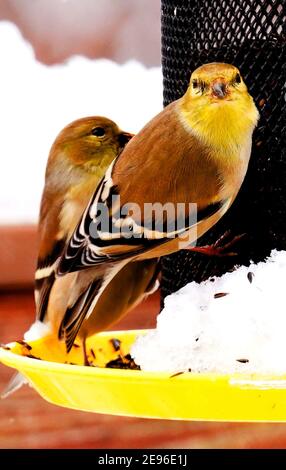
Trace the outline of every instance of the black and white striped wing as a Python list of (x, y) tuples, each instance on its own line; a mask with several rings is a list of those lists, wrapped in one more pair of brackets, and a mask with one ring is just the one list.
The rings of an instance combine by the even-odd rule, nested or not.
[(60, 275), (99, 265), (117, 262), (136, 255), (158, 243), (163, 242), (164, 237), (160, 237), (160, 240), (153, 240), (144, 233), (144, 228), (137, 224), (131, 217), (121, 216), (121, 207), (116, 207), (117, 190), (112, 181), (112, 170), (116, 160), (114, 160), (106, 173), (105, 177), (101, 180), (81, 219), (71, 238), (65, 247), (57, 268), (57, 274)]
[(195, 221), (191, 223), (192, 218), (188, 217), (182, 224), (176, 225), (176, 229), (171, 232), (164, 228), (160, 231), (151, 228), (129, 214), (122, 216), (122, 208), (117, 200), (117, 189), (112, 180), (112, 170), (116, 160), (114, 160), (96, 190), (75, 231), (72, 237), (67, 244), (58, 265), (57, 274), (61, 275), (90, 267), (112, 264), (131, 258), (167, 242), (172, 238), (178, 237), (195, 224), (204, 218), (213, 215), (225, 205), (228, 205), (228, 201), (222, 201), (207, 207), (196, 215)]

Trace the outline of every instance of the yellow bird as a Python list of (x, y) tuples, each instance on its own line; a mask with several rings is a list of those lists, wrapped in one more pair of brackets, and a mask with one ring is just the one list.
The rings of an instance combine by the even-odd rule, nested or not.
[[(172, 103), (153, 119), (134, 137), (111, 165), (96, 190), (69, 242), (65, 246), (64, 252), (57, 267), (57, 276), (67, 279), (73, 272), (78, 274), (78, 290), (74, 292), (77, 303), (65, 312), (58, 334), (64, 338), (69, 352), (83, 322), (92, 322), (92, 313), (104, 292), (109, 288), (112, 279), (125, 268), (140, 260), (151, 260), (190, 246), (222, 217), (232, 204), (245, 177), (251, 152), (252, 134), (258, 120), (259, 114), (238, 69), (232, 65), (221, 63), (204, 64), (192, 73), (188, 89), (183, 97)], [(93, 280), (84, 292), (80, 289), (80, 279), (87, 277), (93, 269)], [(162, 211), (155, 210), (159, 204)], [(105, 219), (100, 215), (105, 212)]]

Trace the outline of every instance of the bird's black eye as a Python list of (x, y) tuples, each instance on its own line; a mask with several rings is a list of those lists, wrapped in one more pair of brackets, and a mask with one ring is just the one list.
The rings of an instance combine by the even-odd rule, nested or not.
[(96, 127), (92, 129), (91, 134), (98, 137), (103, 137), (105, 134), (105, 129), (102, 127)]
[(235, 83), (237, 83), (237, 84), (241, 83), (241, 78), (239, 73), (237, 73), (235, 77)]
[(198, 86), (198, 82), (195, 78), (192, 82), (193, 88), (197, 88)]

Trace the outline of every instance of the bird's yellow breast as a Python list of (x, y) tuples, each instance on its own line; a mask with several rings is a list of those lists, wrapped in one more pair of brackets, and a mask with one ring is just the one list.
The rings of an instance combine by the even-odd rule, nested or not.
[(231, 100), (223, 100), (215, 102), (211, 102), (207, 97), (193, 104), (183, 99), (180, 105), (180, 114), (185, 126), (204, 143), (217, 153), (219, 150), (221, 159), (227, 158), (229, 160), (233, 154), (234, 158), (250, 139), (258, 118), (258, 113), (252, 99), (247, 93)]
[(65, 196), (62, 207), (61, 211), (60, 220), (60, 228), (65, 232), (67, 237), (71, 236), (89, 200), (92, 195), (94, 190), (97, 186), (98, 180), (97, 176), (93, 176), (87, 175), (85, 181), (80, 184), (72, 186)]
[(185, 128), (199, 140), (205, 148), (209, 161), (215, 161), (219, 171), (219, 175), (221, 183), (220, 197), (233, 199), (236, 195), (243, 181), (247, 169), (251, 151), (251, 143), (252, 133), (258, 118), (258, 113), (251, 97), (247, 92), (233, 97), (234, 99), (212, 102), (209, 97), (202, 97), (193, 103), (183, 98), (179, 104), (179, 114), (181, 121)]

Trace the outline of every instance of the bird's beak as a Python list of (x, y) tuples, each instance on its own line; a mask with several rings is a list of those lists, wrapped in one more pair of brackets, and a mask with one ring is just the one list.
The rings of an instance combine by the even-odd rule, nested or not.
[(125, 132), (121, 132), (118, 137), (119, 142), (120, 146), (124, 147), (134, 135), (134, 134), (129, 133)]
[(214, 81), (211, 86), (212, 91), (212, 95), (216, 98), (223, 99), (228, 93), (228, 88), (226, 82), (221, 79), (217, 79), (219, 80)]

